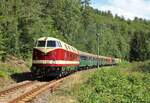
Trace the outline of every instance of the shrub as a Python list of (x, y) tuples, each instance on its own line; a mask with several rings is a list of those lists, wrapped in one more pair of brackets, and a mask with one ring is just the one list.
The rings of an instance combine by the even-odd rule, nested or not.
[(99, 70), (89, 78), (89, 80), (81, 87), (81, 91), (79, 97), (79, 102), (84, 103), (131, 103), (150, 102), (150, 92), (147, 91), (150, 91), (150, 75), (145, 73), (131, 72), (133, 73), (124, 72), (118, 69), (102, 69), (100, 70)]

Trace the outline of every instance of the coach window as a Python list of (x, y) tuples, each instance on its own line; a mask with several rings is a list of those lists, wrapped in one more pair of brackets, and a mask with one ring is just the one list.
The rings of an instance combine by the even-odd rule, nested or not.
[(56, 47), (56, 41), (47, 41), (47, 47)]
[(86, 60), (86, 56), (81, 56), (81, 58), (80, 56), (81, 60)]
[(37, 47), (45, 47), (46, 41), (38, 41), (37, 43)]

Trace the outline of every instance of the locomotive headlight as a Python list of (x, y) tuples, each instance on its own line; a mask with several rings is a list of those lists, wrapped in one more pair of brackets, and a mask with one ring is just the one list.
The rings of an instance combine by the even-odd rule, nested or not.
[(56, 61), (54, 60), (52, 60), (52, 64), (56, 64)]

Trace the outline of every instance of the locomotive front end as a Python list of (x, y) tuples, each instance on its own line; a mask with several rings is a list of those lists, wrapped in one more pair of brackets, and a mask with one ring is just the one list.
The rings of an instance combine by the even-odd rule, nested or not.
[(33, 49), (33, 53), (32, 66), (31, 70), (34, 74), (39, 75), (43, 75), (47, 73), (49, 71), (47, 70), (51, 70), (54, 69), (49, 67), (55, 67), (57, 66), (56, 61), (57, 60), (59, 55), (57, 55), (61, 48), (62, 47), (60, 41), (54, 38), (50, 38), (45, 37), (38, 39), (36, 45)]

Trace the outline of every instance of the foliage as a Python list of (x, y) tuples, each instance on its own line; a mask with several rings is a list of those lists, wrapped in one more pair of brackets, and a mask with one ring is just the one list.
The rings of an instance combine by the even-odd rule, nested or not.
[(9, 64), (1, 63), (0, 64), (0, 77), (2, 77), (6, 79), (10, 78), (11, 73), (12, 74), (19, 73), (23, 72), (21, 70), (22, 68), (13, 67), (8, 65)]
[(131, 43), (130, 58), (131, 60), (135, 60), (134, 59), (138, 61), (141, 60), (143, 60), (150, 59), (149, 56), (149, 47), (148, 46), (150, 42), (147, 38), (149, 38), (148, 35), (149, 34), (144, 34), (144, 32), (142, 31), (138, 32), (135, 32), (133, 37), (132, 38)]
[(0, 60), (5, 61), (5, 53), (6, 55), (5, 50), (4, 41), (3, 36), (0, 30)]
[(1, 71), (0, 72), (0, 77), (7, 78), (8, 78), (8, 77), (5, 72)]
[[(141, 72), (136, 72), (124, 71), (123, 69), (119, 68), (120, 69), (114, 68), (103, 68), (105, 69), (98, 70), (89, 78), (87, 82), (83, 85), (82, 86), (80, 90), (81, 91), (78, 97), (79, 101), (79, 102), (84, 103), (117, 103), (127, 103), (134, 102), (138, 103), (141, 102), (148, 103), (150, 100), (150, 93), (148, 92), (150, 88), (149, 89), (150, 81), (150, 77), (149, 73)], [(131, 67), (131, 64), (127, 64), (130, 65)], [(123, 66), (125, 66), (124, 64)]]
[[(145, 60), (150, 59), (150, 21), (136, 17), (134, 20), (126, 20), (122, 17), (116, 16), (118, 15), (113, 16), (110, 11), (106, 11), (106, 12), (94, 9), (90, 5), (91, 0), (32, 0), (0, 0), (0, 47), (4, 49), (0, 49), (0, 52), (4, 52), (5, 54), (14, 55), (26, 59), (31, 57), (32, 53), (32, 49), (34, 45), (37, 38), (44, 36), (50, 36), (55, 37), (64, 41), (76, 47), (80, 50), (96, 54), (97, 46), (96, 33), (100, 33), (100, 46), (99, 44), (100, 51), (100, 55), (110, 56), (117, 57), (133, 61), (136, 60)], [(139, 43), (141, 45), (135, 45)]]
[(3, 48), (3, 40), (1, 32), (0, 34), (0, 41), (1, 39), (0, 44), (0, 60), (2, 58), (3, 52), (4, 52), (2, 48)]
[(135, 63), (137, 62), (132, 62), (132, 65), (130, 64), (132, 67), (131, 66), (132, 70), (131, 68), (130, 71), (134, 71), (146, 73), (150, 73), (150, 61), (149, 60), (147, 61), (141, 62)]

